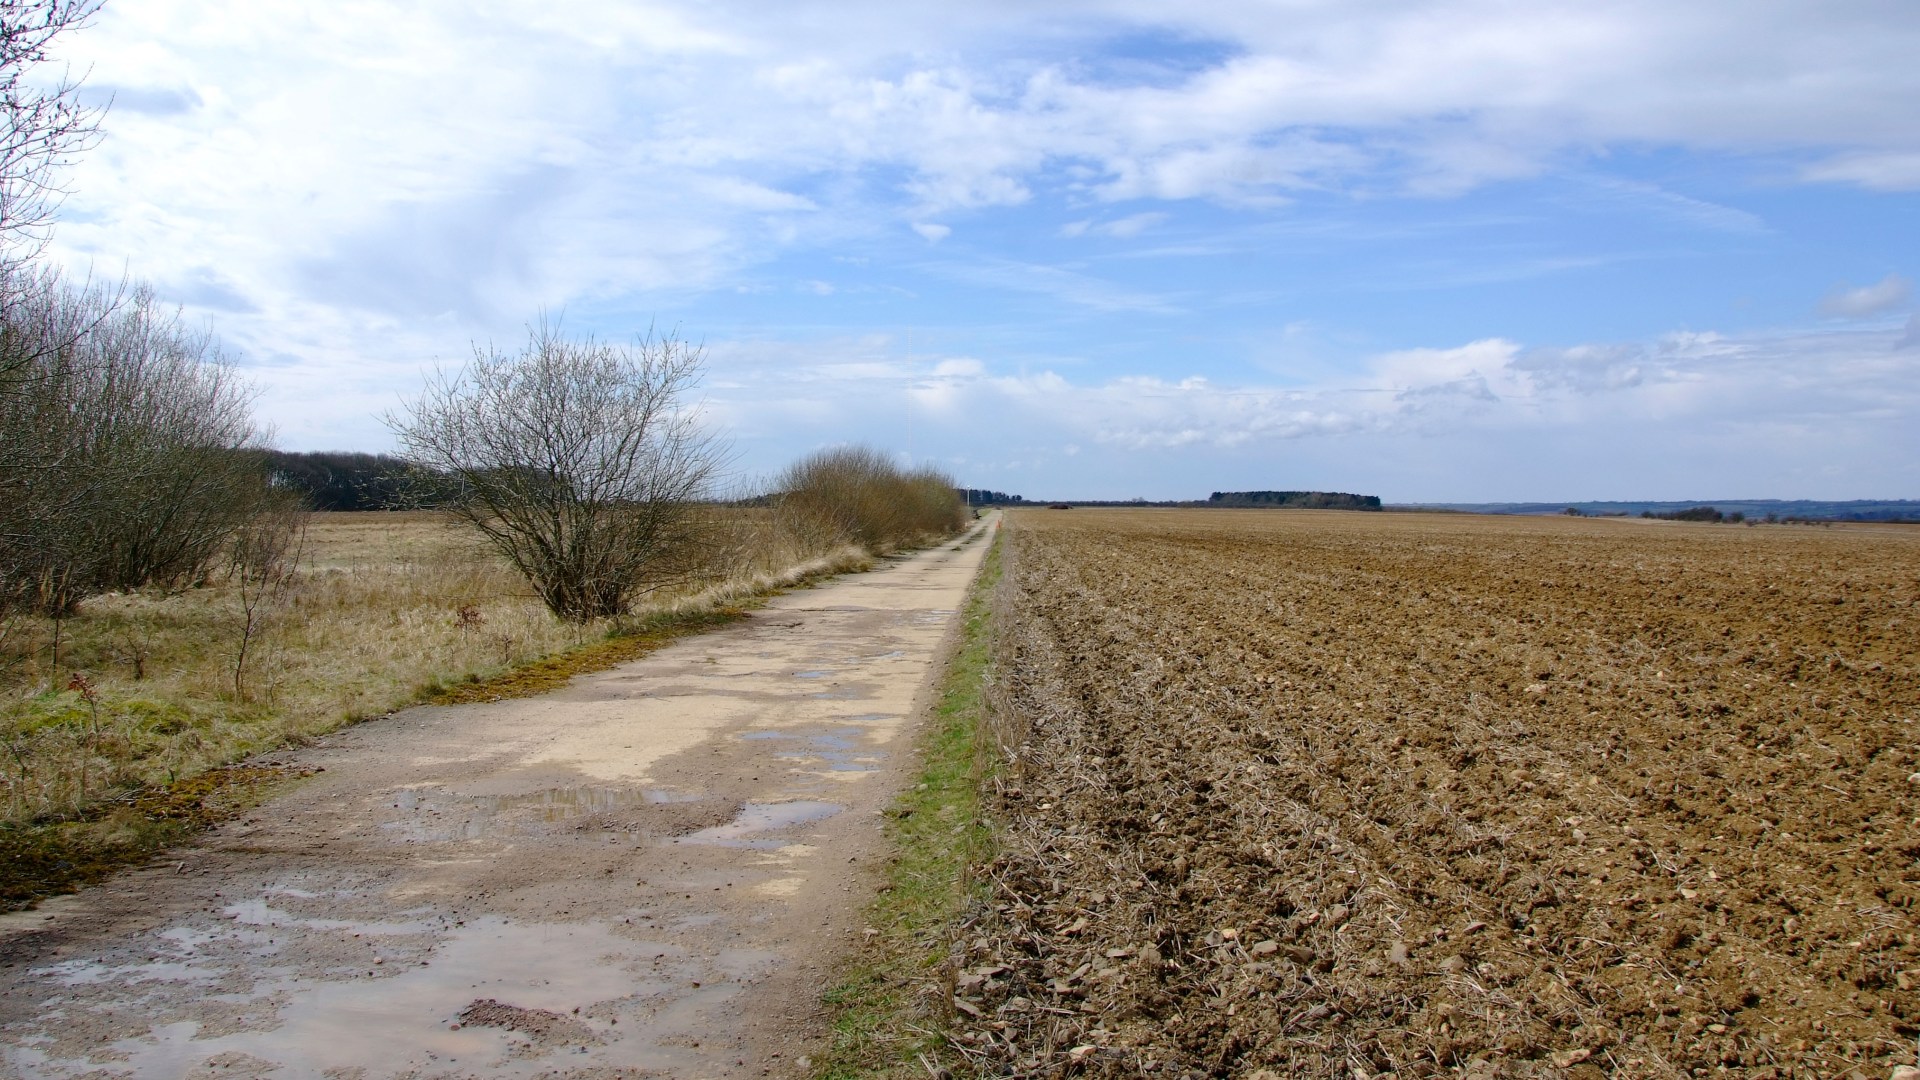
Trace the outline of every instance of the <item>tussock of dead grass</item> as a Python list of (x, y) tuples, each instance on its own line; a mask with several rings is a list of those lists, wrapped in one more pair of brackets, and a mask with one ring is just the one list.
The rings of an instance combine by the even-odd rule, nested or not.
[[(857, 548), (810, 554), (774, 531), (767, 515), (740, 511), (730, 560), (706, 583), (659, 593), (629, 617), (578, 625), (556, 620), (509, 567), (436, 513), (316, 514), (308, 531), (297, 583), (251, 647), (244, 680), (236, 692), (233, 673), (243, 617), (238, 590), (220, 581), (176, 595), (137, 593), (97, 597), (64, 622), (14, 616), (0, 627), (0, 903), (14, 904), (97, 877), (102, 868), (171, 843), (197, 822), (166, 824), (137, 809), (140, 799), (261, 751), (306, 739), (419, 701), (491, 700), (552, 690), (574, 675), (624, 662), (677, 637), (731, 621), (768, 593), (871, 564)], [(48, 874), (63, 864), (75, 874)]]

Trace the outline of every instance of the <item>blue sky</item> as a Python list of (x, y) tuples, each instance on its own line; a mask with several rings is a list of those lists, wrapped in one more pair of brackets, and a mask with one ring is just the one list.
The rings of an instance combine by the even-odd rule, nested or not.
[(706, 343), (709, 367), (701, 405), (752, 478), (820, 445), (868, 441), (978, 485), (1043, 497), (1189, 497), (1236, 488), (1337, 488), (1408, 501), (1781, 497), (1920, 497), (1920, 63), (1920, 8), (1910, 3), (1221, 3), (884, 4), (363, 2), (112, 0), (94, 27), (67, 40), (65, 58), (112, 107), (102, 143), (78, 164), (53, 255), (74, 272), (142, 277), (211, 326), (261, 389), (260, 410), (287, 449), (389, 449), (381, 415), (479, 341), (510, 343), (545, 310), (576, 332), (621, 339), (655, 325)]

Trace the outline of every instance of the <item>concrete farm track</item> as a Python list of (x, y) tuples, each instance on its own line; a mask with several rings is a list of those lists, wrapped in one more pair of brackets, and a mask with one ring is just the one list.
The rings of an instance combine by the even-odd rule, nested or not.
[(881, 856), (878, 814), (905, 776), (907, 740), (930, 672), (985, 550), (991, 519), (964, 539), (777, 599), (736, 626), (684, 641), (548, 696), (483, 705), (414, 708), (271, 759), (324, 772), (189, 848), (97, 888), (0, 919), (0, 1075), (28, 1077), (753, 1077), (791, 1073), (817, 1030), (820, 983), (836, 956), (860, 941), (858, 913), (873, 884), (865, 866)]

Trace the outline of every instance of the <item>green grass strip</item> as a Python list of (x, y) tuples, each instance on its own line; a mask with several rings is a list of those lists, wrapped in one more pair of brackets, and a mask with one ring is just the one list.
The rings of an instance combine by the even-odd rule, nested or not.
[(951, 930), (978, 889), (968, 870), (985, 859), (993, 844), (993, 830), (980, 813), (980, 793), (988, 758), (984, 752), (983, 693), (989, 658), (989, 602), (1002, 568), (997, 534), (965, 603), (963, 636), (943, 678), (931, 719), (920, 739), (921, 772), (887, 812), (889, 837), (895, 850), (881, 892), (867, 913), (867, 927), (877, 932), (824, 995), (834, 1021), (831, 1046), (813, 1062), (813, 1075), (821, 1080), (925, 1075), (920, 1056), (937, 1061), (944, 1040), (933, 1030), (941, 1004), (919, 991), (928, 984), (943, 983), (941, 968), (949, 956)]

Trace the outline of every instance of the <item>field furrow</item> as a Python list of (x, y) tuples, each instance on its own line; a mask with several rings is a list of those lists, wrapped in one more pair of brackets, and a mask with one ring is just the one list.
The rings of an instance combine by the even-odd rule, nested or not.
[(1010, 524), (1000, 684), (1013, 761), (1000, 800), (1009, 835), (955, 981), (965, 1054), (987, 1072), (1369, 1076), (1469, 1069), (1488, 1075), (1684, 1076), (1728, 1066), (1751, 1075), (1830, 1075), (1910, 1061), (1920, 1024), (1919, 813), (1920, 533), (1887, 528), (1822, 529), (1329, 513), (1078, 512), (1017, 514)]

